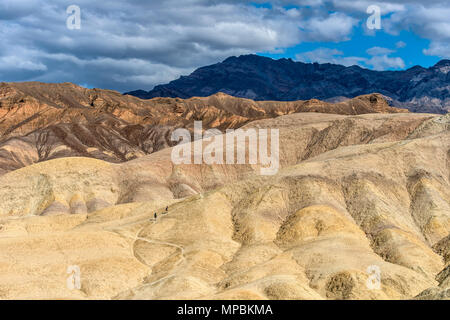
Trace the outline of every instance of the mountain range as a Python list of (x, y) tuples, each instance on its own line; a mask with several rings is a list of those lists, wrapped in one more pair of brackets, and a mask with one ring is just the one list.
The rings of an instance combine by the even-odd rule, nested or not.
[(450, 110), (450, 60), (443, 60), (429, 68), (415, 66), (403, 71), (376, 71), (365, 69), (355, 65), (349, 67), (327, 63), (323, 64), (298, 62), (285, 58), (277, 60), (257, 55), (244, 55), (237, 57), (230, 57), (219, 63), (199, 68), (188, 76), (183, 76), (167, 84), (159, 85), (150, 91), (139, 90), (126, 93), (144, 99), (148, 99), (156, 97), (169, 97), (188, 98), (196, 96), (202, 97), (212, 95), (218, 92), (222, 92), (233, 96), (258, 100), (270, 100), (287, 101), (317, 99), (335, 102), (362, 95), (377, 92), (387, 97), (392, 106), (406, 108), (413, 112), (446, 113)]

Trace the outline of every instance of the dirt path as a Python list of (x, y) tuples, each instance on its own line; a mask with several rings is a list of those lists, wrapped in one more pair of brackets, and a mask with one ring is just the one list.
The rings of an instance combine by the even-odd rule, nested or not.
[[(183, 247), (177, 244), (169, 242), (150, 239), (145, 238), (138, 236), (146, 226), (144, 226), (136, 232), (135, 236), (131, 236), (126, 234), (121, 233), (121, 235), (128, 238), (133, 240), (131, 247), (132, 253), (139, 261), (147, 266), (151, 269), (153, 268), (144, 262), (142, 259), (138, 258), (137, 254), (135, 253), (134, 248), (136, 241), (143, 241), (152, 244), (159, 244), (173, 247), (180, 251), (180, 258), (176, 263), (175, 261), (174, 268), (186, 261), (185, 255), (185, 251)], [(172, 278), (177, 275), (177, 270), (175, 272), (166, 276), (160, 278), (150, 283), (144, 283), (136, 287), (131, 289), (131, 291), (139, 290), (139, 289), (157, 284), (166, 280)], [(157, 223), (157, 220), (153, 220), (153, 224)]]

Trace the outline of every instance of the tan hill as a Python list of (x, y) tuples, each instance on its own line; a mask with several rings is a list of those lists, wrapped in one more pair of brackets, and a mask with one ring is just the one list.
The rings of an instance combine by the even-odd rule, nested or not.
[(277, 102), (273, 101), (257, 102), (252, 100), (236, 98), (223, 94), (217, 94), (211, 97), (186, 99), (158, 98), (150, 100), (143, 100), (130, 96), (126, 96), (114, 91), (83, 88), (70, 83), (54, 84), (29, 82), (25, 83), (0, 83), (0, 174), (39, 162), (57, 158), (75, 156), (90, 157), (116, 163), (122, 162), (143, 156), (173, 145), (170, 138), (173, 129), (181, 127), (192, 128), (194, 120), (202, 120), (205, 129), (212, 128), (223, 130), (230, 128), (238, 128), (251, 121), (299, 112), (316, 112), (341, 114), (388, 113), (407, 112), (403, 110), (390, 107), (381, 95), (375, 94), (360, 97), (337, 104), (330, 104), (316, 100), (289, 102)]
[[(244, 128), (279, 128), (281, 170), (274, 176), (260, 176), (257, 165), (174, 165), (171, 161), (171, 147), (121, 164), (89, 158), (65, 158), (42, 162), (0, 176), (0, 294), (1, 298), (158, 299), (384, 299), (445, 298), (448, 291), (448, 266), (450, 219), (450, 117), (425, 114), (388, 114), (342, 115), (314, 113), (297, 113), (270, 119), (262, 119), (246, 124)], [(81, 290), (69, 290), (66, 285), (68, 266), (79, 266), (81, 273)], [(377, 266), (381, 273), (381, 289), (370, 289), (368, 267)]]

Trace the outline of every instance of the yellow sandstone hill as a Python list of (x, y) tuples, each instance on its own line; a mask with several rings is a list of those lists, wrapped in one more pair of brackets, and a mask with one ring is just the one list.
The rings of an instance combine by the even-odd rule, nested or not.
[[(408, 113), (349, 115), (314, 113), (294, 113), (247, 123), (244, 128), (276, 128), (280, 130), (280, 170), (275, 176), (260, 176), (258, 165), (173, 165), (169, 148), (120, 164), (89, 158), (64, 158), (41, 162), (4, 174), (0, 180), (0, 297), (4, 299), (31, 298), (66, 299), (430, 299), (448, 299), (450, 295), (449, 265), (450, 199), (450, 116)], [(70, 290), (66, 284), (70, 266), (79, 266), (82, 288)], [(378, 267), (381, 274), (381, 289), (370, 289), (368, 267)]]

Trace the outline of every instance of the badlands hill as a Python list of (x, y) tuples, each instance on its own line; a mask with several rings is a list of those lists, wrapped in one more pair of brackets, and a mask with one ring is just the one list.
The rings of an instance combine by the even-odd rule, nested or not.
[[(260, 176), (258, 165), (174, 165), (171, 160), (172, 147), (122, 163), (114, 163), (92, 158), (62, 158), (36, 163), (0, 176), (0, 297), (6, 299), (20, 298), (133, 299), (448, 299), (450, 295), (450, 180), (450, 116), (408, 113), (348, 115), (317, 113), (296, 113), (295, 108), (276, 117), (242, 122), (245, 128), (275, 128), (280, 130), (280, 170), (275, 176)], [(182, 100), (153, 100), (155, 108), (139, 109), (141, 101), (125, 96), (137, 106), (111, 110), (110, 114), (123, 116), (127, 123), (150, 112), (171, 109), (168, 102), (158, 109), (157, 101), (173, 101), (175, 105)], [(69, 290), (66, 284), (69, 266), (79, 266), (81, 273), (81, 289)], [(368, 267), (380, 269), (381, 285), (379, 289), (369, 289)], [(22, 134), (31, 134), (37, 116), (22, 127)], [(117, 97), (114, 93), (106, 92), (101, 101)], [(214, 96), (206, 99), (232, 99), (225, 96)], [(30, 99), (21, 108), (31, 110)], [(374, 96), (358, 98), (371, 102)], [(229, 103), (226, 111), (231, 113), (233, 103)], [(92, 107), (80, 106), (80, 110), (96, 109)], [(58, 117), (65, 116), (62, 106)], [(226, 112), (219, 107), (213, 112)], [(248, 119), (246, 114), (235, 115)]]
[(117, 163), (135, 159), (173, 145), (170, 139), (173, 130), (180, 127), (192, 129), (194, 120), (202, 120), (205, 129), (216, 128), (222, 131), (229, 128), (238, 128), (254, 120), (269, 118), (299, 112), (316, 112), (342, 114), (405, 112), (405, 110), (391, 108), (380, 94), (374, 94), (363, 96), (337, 104), (330, 104), (316, 100), (287, 102), (279, 102), (273, 101), (257, 102), (247, 99), (236, 98), (220, 93), (210, 97), (189, 99), (157, 98), (150, 100), (142, 100), (132, 96), (124, 96), (114, 91), (83, 88), (70, 83), (54, 84), (29, 82), (25, 83), (0, 83), (0, 174), (42, 161), (64, 157), (76, 156), (89, 157)]

